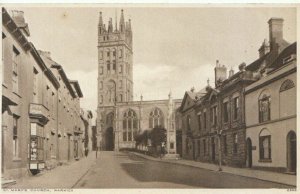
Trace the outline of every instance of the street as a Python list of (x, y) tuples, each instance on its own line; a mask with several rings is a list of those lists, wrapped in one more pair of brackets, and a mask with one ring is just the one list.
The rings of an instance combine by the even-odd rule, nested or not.
[(174, 164), (165, 163), (147, 160), (131, 153), (119, 152), (100, 152), (96, 162), (82, 178), (77, 183), (74, 188), (290, 188), (290, 186), (280, 184), (261, 180), (234, 175), (230, 174), (192, 167)]

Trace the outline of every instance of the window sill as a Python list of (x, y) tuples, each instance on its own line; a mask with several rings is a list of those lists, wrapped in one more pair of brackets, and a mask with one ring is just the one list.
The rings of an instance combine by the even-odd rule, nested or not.
[(21, 161), (21, 158), (18, 157), (14, 157), (13, 160), (13, 162), (17, 162)]
[(270, 118), (269, 120), (263, 121), (259, 121), (259, 124), (265, 124), (270, 122), (271, 120)]
[(272, 163), (272, 159), (261, 159), (257, 162), (266, 163)]

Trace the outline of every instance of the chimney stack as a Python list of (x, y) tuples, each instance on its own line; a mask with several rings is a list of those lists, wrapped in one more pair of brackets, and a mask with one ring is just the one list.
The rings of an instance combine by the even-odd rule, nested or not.
[(28, 29), (28, 24), (25, 22), (24, 13), (25, 12), (17, 10), (13, 10), (11, 11), (12, 15), (12, 18), (16, 24), (19, 29), (28, 37), (30, 36), (29, 27)]
[(265, 55), (270, 52), (270, 45), (265, 38), (264, 41), (259, 49), (259, 58), (263, 57)]
[(283, 21), (285, 21), (281, 18), (272, 18), (268, 21), (269, 27), (269, 36), (270, 46), (271, 52), (274, 49), (276, 49), (276, 45), (282, 42), (283, 42)]
[(221, 83), (222, 82), (227, 79), (227, 69), (225, 65), (220, 66), (222, 65), (219, 62), (219, 60), (216, 60), (215, 75), (215, 86), (218, 87)]

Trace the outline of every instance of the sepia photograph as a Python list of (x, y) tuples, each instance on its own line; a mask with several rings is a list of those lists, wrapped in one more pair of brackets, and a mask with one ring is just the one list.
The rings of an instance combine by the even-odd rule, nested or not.
[(206, 4), (15, 4), (2, 4), (2, 86), (1, 177), (2, 191), (47, 192), (74, 192), (83, 189), (271, 189), (296, 192), (297, 186), (297, 29), (297, 5), (249, 4), (238, 5)]

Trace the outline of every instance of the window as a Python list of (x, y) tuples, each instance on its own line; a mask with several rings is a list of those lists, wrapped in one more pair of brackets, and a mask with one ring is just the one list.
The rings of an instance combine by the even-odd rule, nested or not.
[(190, 131), (191, 131), (191, 119), (189, 114), (187, 117), (187, 130)]
[(119, 98), (120, 102), (123, 102), (123, 95), (121, 94), (120, 93)]
[(135, 136), (136, 136), (138, 128), (138, 121), (136, 113), (133, 110), (129, 109), (124, 113), (123, 120), (123, 141), (133, 141)]
[(121, 64), (119, 67), (119, 73), (121, 74), (123, 71), (123, 66)]
[(200, 130), (201, 132), (202, 126), (202, 117), (200, 113), (198, 116), (199, 132)]
[(107, 70), (109, 73), (110, 69), (110, 61), (107, 61)]
[(264, 122), (270, 120), (270, 96), (263, 95), (263, 96), (259, 101), (259, 122)]
[(189, 152), (189, 139), (187, 137), (186, 142), (186, 151), (188, 155)]
[(113, 51), (113, 55), (115, 58), (116, 54), (116, 51)]
[(103, 51), (99, 51), (99, 59), (102, 59), (103, 57)]
[(235, 97), (233, 101), (234, 105), (233, 103), (233, 118), (235, 121), (238, 117), (239, 105), (239, 97)]
[(227, 155), (227, 139), (226, 135), (223, 136), (224, 150), (224, 154)]
[(18, 147), (18, 119), (19, 117), (15, 115), (13, 115), (13, 157), (16, 158), (17, 158), (19, 153), (17, 152), (19, 152)]
[(100, 89), (103, 89), (103, 83), (104, 82), (100, 81)]
[(101, 76), (103, 73), (103, 67), (102, 65), (99, 69), (99, 72)]
[(260, 159), (271, 159), (271, 136), (269, 135), (265, 135), (267, 136), (260, 136), (259, 139), (260, 155)]
[(215, 106), (211, 108), (211, 115), (210, 119), (213, 127), (214, 126), (217, 124), (217, 106)]
[(110, 51), (107, 51), (107, 57), (110, 57)]
[(113, 60), (113, 69), (115, 72), (116, 68), (116, 62), (117, 61)]
[(157, 108), (156, 108), (152, 111), (151, 112), (149, 118), (149, 128), (151, 128), (151, 129), (158, 126), (164, 127), (164, 118), (163, 114), (161, 110)]
[(119, 80), (119, 87), (121, 90), (122, 86), (122, 80)]
[(237, 153), (238, 139), (238, 134), (237, 133), (233, 133), (233, 153)]
[(203, 151), (204, 155), (207, 155), (206, 148), (206, 139), (204, 139), (203, 142)]
[(227, 123), (229, 119), (229, 106), (228, 108), (229, 103), (228, 102), (224, 102), (223, 105), (223, 110), (224, 118), (223, 116), (224, 120), (224, 123)]
[(203, 123), (204, 129), (207, 129), (207, 125), (206, 122), (207, 124), (206, 119), (206, 112), (204, 112), (203, 115)]
[(20, 54), (18, 50), (13, 46), (13, 50), (12, 63), (13, 70), (12, 75), (13, 73), (12, 78), (13, 92), (18, 93), (18, 66), (18, 55)]
[(122, 49), (120, 49), (119, 52), (119, 58), (122, 58), (123, 54)]
[(296, 86), (294, 85), (293, 81), (289, 80), (285, 80), (282, 84), (280, 88), (280, 92), (282, 92), (292, 88)]

